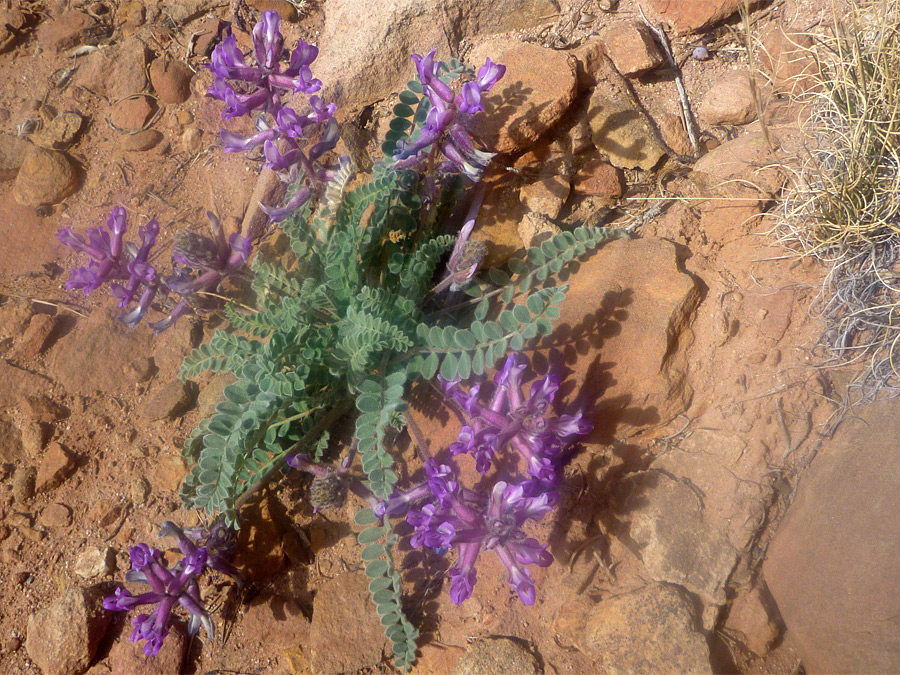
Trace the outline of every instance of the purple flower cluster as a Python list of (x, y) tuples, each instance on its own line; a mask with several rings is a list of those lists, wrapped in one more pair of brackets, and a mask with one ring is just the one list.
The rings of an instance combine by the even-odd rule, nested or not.
[(475, 457), (478, 472), (487, 474), (497, 454), (508, 444), (525, 457), (530, 477), (516, 482), (496, 481), (488, 495), (470, 490), (460, 485), (453, 467), (430, 458), (425, 462), (426, 482), (406, 492), (396, 494), (376, 507), (374, 512), (380, 517), (407, 514), (407, 521), (414, 529), (410, 545), (445, 551), (452, 547), (457, 551), (457, 562), (450, 570), (452, 601), (458, 605), (471, 596), (476, 579), (475, 563), (481, 551), (492, 550), (508, 570), (508, 581), (524, 604), (533, 605), (536, 596), (535, 585), (525, 565), (549, 566), (553, 559), (546, 547), (524, 533), (523, 527), (528, 520), (539, 521), (558, 503), (557, 485), (564, 447), (593, 426), (580, 416), (546, 417), (560, 382), (551, 374), (535, 383), (527, 400), (521, 396), (520, 381), (525, 366), (514, 353), (495, 377), (495, 391), (487, 407), (478, 402), (480, 385), (474, 385), (466, 392), (461, 391), (457, 382), (443, 382), (445, 390), (472, 419), (449, 450), (455, 455), (469, 453)]
[(521, 376), (527, 364), (520, 362), (517, 354), (512, 354), (494, 378), (495, 390), (487, 406), (479, 402), (480, 384), (472, 385), (466, 393), (461, 390), (458, 382), (449, 382), (440, 378), (446, 394), (459, 405), (471, 420), (470, 424), (463, 427), (458, 441), (449, 447), (453, 455), (468, 453), (475, 457), (477, 470), (484, 475), (489, 472), (494, 455), (509, 444), (524, 457), (529, 474), (543, 484), (552, 487), (557, 483), (562, 450), (578, 436), (589, 432), (593, 426), (579, 413), (573, 416), (546, 417), (560, 384), (559, 376), (551, 372), (533, 384), (528, 398), (521, 397)]
[[(167, 521), (160, 532), (161, 536), (176, 536), (183, 558), (169, 569), (160, 551), (143, 543), (130, 548), (132, 568), (126, 575), (126, 581), (148, 584), (152, 590), (135, 596), (122, 586), (102, 601), (104, 608), (110, 611), (127, 611), (143, 605), (157, 605), (152, 612), (139, 614), (132, 622), (134, 629), (131, 635), (131, 642), (145, 641), (144, 651), (147, 656), (156, 656), (162, 647), (173, 609), (178, 603), (190, 614), (188, 633), (194, 635), (202, 625), (210, 639), (214, 638), (215, 629), (211, 619), (202, 602), (198, 582), (205, 569), (209, 567), (240, 580), (240, 576), (228, 560), (231, 551), (221, 527), (202, 533), (198, 530), (189, 533)], [(206, 546), (197, 546), (197, 539), (205, 542)]]
[[(284, 40), (279, 30), (280, 16), (274, 11), (266, 11), (252, 33), (256, 65), (248, 65), (232, 34), (214, 48), (208, 68), (216, 76), (208, 95), (226, 103), (222, 116), (226, 120), (259, 112), (256, 119), (257, 133), (246, 138), (223, 129), (221, 135), (225, 152), (242, 152), (262, 146), (265, 167), (277, 171), (284, 182), (293, 183), (309, 181), (310, 185), (303, 185), (283, 208), (261, 207), (272, 223), (281, 221), (307, 201), (315, 189), (331, 174), (315, 163), (323, 154), (336, 146), (340, 129), (334, 117), (336, 105), (326, 104), (316, 93), (322, 86), (321, 81), (311, 76), (310, 65), (318, 55), (318, 48), (301, 40), (291, 54), (288, 67), (282, 71), (280, 63)], [(282, 103), (282, 96), (288, 93), (308, 94), (309, 112), (303, 115)], [(317, 135), (319, 140), (305, 152), (300, 144)]]
[(480, 180), (482, 171), (495, 154), (479, 150), (466, 127), (473, 115), (483, 110), (482, 96), (494, 86), (504, 75), (506, 68), (487, 59), (485, 63), (478, 71), (475, 79), (463, 84), (459, 93), (455, 95), (452, 88), (440, 78), (440, 62), (434, 61), (434, 48), (423, 57), (417, 54), (411, 56), (416, 66), (419, 81), (431, 106), (420, 134), (417, 138), (398, 142), (394, 156), (395, 165), (399, 167), (413, 167), (424, 161), (428, 156), (433, 146), (437, 146), (446, 159), (437, 168), (446, 172), (462, 173), (473, 181)]
[(88, 228), (84, 237), (74, 232), (71, 227), (60, 229), (57, 234), (59, 241), (77, 252), (86, 253), (91, 259), (88, 265), (74, 270), (66, 284), (67, 289), (83, 289), (87, 295), (107, 282), (122, 308), (127, 307), (137, 298), (137, 304), (129, 311), (119, 316), (119, 320), (132, 327), (142, 320), (160, 291), (171, 291), (183, 297), (165, 319), (149, 324), (154, 331), (159, 332), (171, 326), (180, 316), (209, 308), (209, 301), (197, 293), (215, 291), (225, 277), (238, 273), (248, 259), (252, 249), (250, 241), (234, 233), (226, 240), (221, 223), (213, 213), (207, 211), (213, 238), (186, 231), (177, 233), (172, 257), (177, 264), (174, 275), (160, 277), (148, 260), (158, 237), (159, 225), (155, 219), (139, 228), (140, 246), (123, 240), (127, 227), (125, 208), (116, 205), (108, 218), (107, 227)]

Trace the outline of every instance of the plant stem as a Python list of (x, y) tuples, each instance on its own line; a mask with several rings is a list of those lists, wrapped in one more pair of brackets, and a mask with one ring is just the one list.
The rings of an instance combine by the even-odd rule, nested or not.
[(239, 512), (241, 508), (248, 504), (254, 496), (274, 481), (280, 474), (286, 463), (287, 456), (295, 453), (304, 447), (316, 441), (322, 433), (344, 415), (352, 409), (354, 400), (349, 397), (340, 401), (317, 422), (295, 445), (274, 461), (269, 469), (264, 473), (262, 477), (238, 498), (235, 503), (235, 512)]

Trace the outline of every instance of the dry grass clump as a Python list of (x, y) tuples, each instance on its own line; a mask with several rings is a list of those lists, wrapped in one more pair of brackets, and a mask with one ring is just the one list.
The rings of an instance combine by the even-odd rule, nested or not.
[(823, 340), (832, 363), (866, 361), (866, 367), (854, 383), (865, 401), (884, 388), (900, 395), (900, 190), (900, 10), (894, 0), (855, 1), (850, 12), (836, 17), (830, 29), (814, 36), (812, 54), (818, 65), (817, 85), (805, 96), (811, 107), (805, 130), (810, 143), (784, 199), (776, 230), (780, 238), (807, 256), (816, 256), (830, 266), (818, 305), (827, 324)]

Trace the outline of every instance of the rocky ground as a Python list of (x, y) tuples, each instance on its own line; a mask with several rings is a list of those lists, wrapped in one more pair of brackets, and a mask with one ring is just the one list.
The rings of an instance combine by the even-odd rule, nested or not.
[[(241, 533), (240, 564), (252, 580), (241, 596), (226, 580), (207, 589), (220, 634), (213, 645), (175, 632), (156, 661), (146, 662), (125, 621), (100, 610), (98, 601), (128, 568), (128, 545), (156, 541), (160, 521), (199, 522), (178, 506), (182, 440), (213, 409), (226, 382), (221, 376), (181, 384), (175, 376), (182, 357), (215, 329), (216, 316), (184, 321), (160, 336), (117, 324), (113, 299), (99, 292), (85, 298), (62, 287), (76, 258), (55, 239), (57, 228), (96, 226), (119, 203), (133, 221), (156, 216), (169, 242), (177, 228), (203, 228), (205, 209), (214, 209), (234, 232), (255, 222), (257, 200), (274, 187), (244, 155), (225, 155), (219, 146), (220, 103), (203, 96), (212, 78), (201, 66), (229, 23), (245, 51), (259, 11), (279, 9), (287, 45), (301, 37), (321, 47), (313, 70), (340, 111), (343, 151), (364, 165), (389, 120), (395, 94), (413, 74), (408, 53), (432, 48), (478, 65), (487, 55), (508, 67), (479, 132), (486, 144), (502, 153), (478, 227), (495, 262), (549, 233), (585, 222), (629, 228), (634, 238), (608, 243), (575, 273), (557, 330), (531, 354), (566, 370), (565, 403), (588, 410), (596, 428), (568, 470), (567, 491), (555, 519), (542, 528), (557, 564), (537, 572), (538, 602), (528, 609), (509, 593), (501, 564), (485, 560), (473, 598), (458, 608), (450, 602), (439, 564), (406, 547), (402, 560), (413, 619), (424, 633), (417, 673), (778, 672), (897, 669), (896, 621), (896, 486), (891, 481), (890, 435), (849, 424), (832, 437), (840, 379), (817, 367), (820, 326), (809, 312), (825, 271), (785, 254), (766, 234), (791, 166), (807, 141), (797, 129), (802, 110), (790, 97), (808, 86), (802, 34), (830, 20), (831, 3), (805, 0), (759, 3), (751, 17), (750, 42), (736, 13), (741, 0), (646, 1), (643, 8), (651, 22), (665, 21), (699, 127), (697, 156), (684, 126), (673, 72), (633, 1), (509, 0), (501, 13), (487, 0), (393, 0), (360, 7), (358, 0), (177, 0), (24, 1), (0, 3), (0, 497), (0, 671), (13, 673), (330, 673), (389, 670), (385, 639), (369, 599), (351, 519), (359, 504), (316, 516), (304, 502), (305, 480), (297, 477), (264, 498)], [(459, 427), (413, 407), (433, 451), (454, 439)], [(853, 453), (866, 445), (878, 449), (864, 464)], [(890, 404), (868, 418), (892, 417)]]

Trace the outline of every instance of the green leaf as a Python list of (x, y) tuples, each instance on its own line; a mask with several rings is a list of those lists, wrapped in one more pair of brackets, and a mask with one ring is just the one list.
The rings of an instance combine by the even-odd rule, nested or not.
[(523, 275), (528, 273), (529, 269), (527, 264), (522, 260), (518, 258), (511, 258), (507, 264), (509, 268), (514, 274)]
[(459, 379), (465, 380), (469, 378), (471, 374), (471, 358), (468, 352), (462, 352), (459, 356), (457, 367)]
[(518, 326), (518, 322), (512, 311), (505, 310), (500, 313), (498, 318), (500, 325), (507, 331), (515, 331)]
[(515, 294), (516, 289), (514, 285), (508, 285), (502, 292), (500, 296), (502, 302), (507, 304), (511, 302)]
[(399, 94), (398, 98), (400, 102), (409, 106), (417, 105), (419, 101), (419, 97), (413, 92), (408, 90), (404, 90)]
[(478, 303), (475, 308), (474, 315), (475, 319), (479, 321), (484, 320), (487, 315), (490, 305), (489, 299), (485, 298)]
[(528, 309), (528, 308), (522, 305), (516, 305), (513, 309), (513, 314), (518, 323), (523, 324), (528, 324), (531, 320), (531, 314)]
[(412, 80), (407, 83), (407, 88), (411, 91), (417, 94), (423, 94), (423, 87), (421, 83), (417, 80)]
[(485, 369), (484, 350), (480, 348), (474, 352), (472, 359), (472, 370), (475, 375), (482, 375)]
[(544, 316), (552, 321), (558, 319), (560, 315), (560, 311), (558, 307), (554, 306), (548, 306), (544, 312)]
[(369, 578), (384, 577), (388, 572), (389, 566), (387, 561), (378, 559), (380, 560), (374, 560), (368, 563), (365, 569), (366, 574)]
[(488, 340), (496, 340), (501, 338), (504, 333), (503, 329), (499, 323), (492, 321), (484, 322), (484, 332)]
[(368, 587), (371, 594), (373, 594), (381, 590), (389, 588), (391, 585), (391, 580), (387, 577), (381, 576), (375, 578), (371, 580)]
[(364, 413), (373, 412), (378, 412), (381, 408), (381, 402), (375, 396), (364, 394), (358, 397), (356, 401), (356, 405), (359, 410)]
[(422, 377), (427, 380), (433, 378), (437, 371), (439, 363), (439, 356), (435, 353), (431, 353), (426, 358), (422, 366), (421, 371)]
[(373, 593), (373, 600), (376, 604), (380, 605), (385, 604), (394, 600), (395, 596), (393, 589), (387, 587)]
[(540, 296), (535, 294), (532, 294), (527, 298), (526, 305), (528, 309), (532, 314), (537, 315), (542, 314), (544, 307), (544, 303)]
[(360, 555), (363, 561), (375, 560), (386, 553), (385, 545), (374, 543), (365, 547), (362, 551)]
[(465, 288), (465, 293), (470, 297), (474, 298), (478, 298), (483, 297), (484, 293), (481, 287), (477, 283), (473, 283)]
[(510, 337), (510, 348), (514, 351), (519, 351), (523, 349), (525, 341), (522, 335), (518, 333), (515, 334)]
[(510, 282), (510, 277), (506, 273), (499, 269), (495, 268), (491, 268), (488, 271), (489, 280), (497, 286), (507, 286)]
[(356, 513), (354, 519), (357, 524), (363, 526), (369, 525), (378, 522), (378, 519), (371, 508), (361, 510)]
[(358, 543), (362, 545), (373, 543), (381, 539), (384, 533), (383, 529), (379, 527), (372, 527), (362, 531), (358, 536)]
[(552, 332), (553, 328), (552, 323), (548, 318), (544, 317), (540, 317), (535, 321), (539, 331), (544, 335), (548, 335)]
[(465, 350), (471, 350), (475, 348), (478, 342), (472, 332), (462, 329), (456, 331), (454, 338), (456, 345)]
[(405, 133), (413, 125), (409, 120), (404, 118), (397, 117), (392, 119), (388, 127), (392, 130)]
[(529, 261), (534, 265), (540, 266), (546, 264), (546, 258), (543, 252), (538, 247), (532, 247), (527, 250), (527, 256)]
[(457, 370), (458, 359), (456, 355), (453, 353), (447, 353), (444, 357), (440, 370), (442, 377), (447, 380), (456, 380), (458, 375)]
[(398, 117), (405, 118), (413, 116), (414, 112), (413, 108), (408, 105), (404, 103), (399, 103), (393, 107), (393, 111), (394, 115)]

